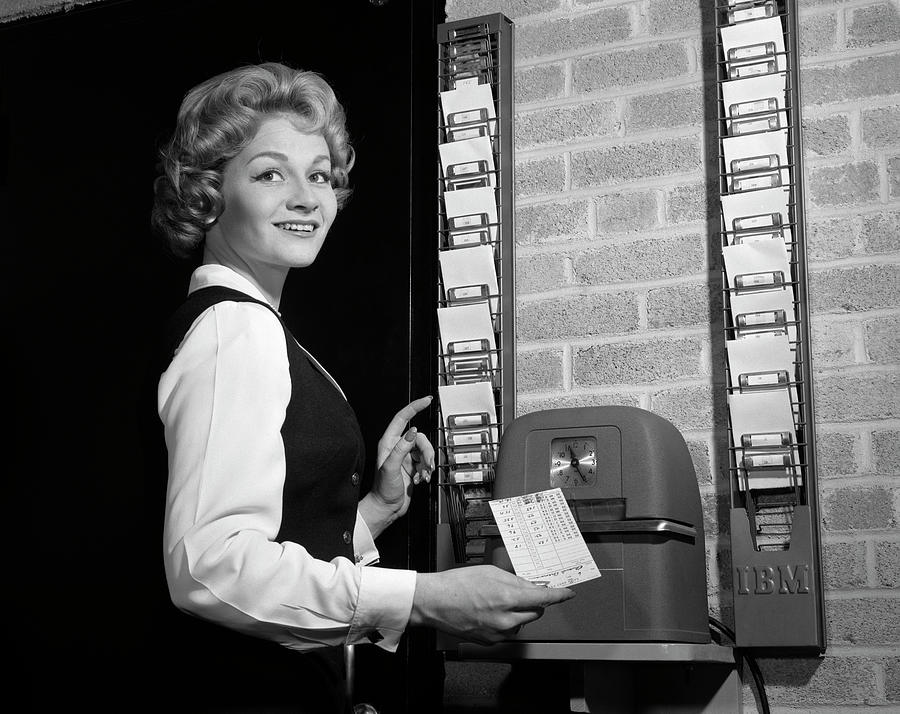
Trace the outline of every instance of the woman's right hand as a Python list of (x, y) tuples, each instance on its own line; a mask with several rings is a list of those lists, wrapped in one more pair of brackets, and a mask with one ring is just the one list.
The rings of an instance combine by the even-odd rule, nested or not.
[(492, 644), (512, 637), (524, 624), (539, 619), (546, 607), (571, 599), (576, 594), (567, 588), (550, 588), (538, 585), (491, 565), (462, 567), (435, 573), (418, 573), (410, 624), (429, 626), (460, 638), (482, 644)]

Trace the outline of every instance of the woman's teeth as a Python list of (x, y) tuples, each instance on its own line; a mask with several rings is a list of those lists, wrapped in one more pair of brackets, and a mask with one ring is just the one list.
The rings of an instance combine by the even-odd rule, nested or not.
[(282, 223), (278, 226), (284, 229), (297, 232), (311, 232), (314, 230), (314, 226), (310, 224), (290, 223)]

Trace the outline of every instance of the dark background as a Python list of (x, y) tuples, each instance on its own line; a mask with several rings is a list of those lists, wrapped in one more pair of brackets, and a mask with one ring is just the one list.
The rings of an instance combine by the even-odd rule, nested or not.
[[(162, 322), (184, 297), (192, 265), (169, 260), (148, 227), (157, 149), (169, 135), (183, 94), (198, 81), (241, 64), (275, 60), (324, 73), (345, 106), (358, 161), (350, 176), (355, 196), (337, 219), (316, 265), (290, 275), (281, 308), (298, 339), (328, 368), (346, 391), (367, 436), (370, 479), (377, 440), (398, 408), (431, 389), (436, 144), (433, 134), (436, 103), (434, 26), (443, 19), (443, 3), (420, 0), (303, 2), (296, 0), (133, 0), (100, 4), (0, 27), (0, 123), (4, 156), (0, 195), (6, 251), (7, 375), (14, 396), (12, 454), (15, 508), (25, 512), (25, 523), (7, 538), (7, 582), (16, 583), (24, 599), (22, 657), (28, 673), (32, 708), (82, 704), (95, 710), (141, 711), (146, 692), (166, 685), (159, 677), (166, 650), (153, 621), (162, 594), (161, 515), (166, 466), (156, 436), (154, 352)], [(358, 647), (360, 696), (390, 711), (422, 711), (440, 683), (427, 633), (410, 633), (397, 657)], [(427, 499), (419, 498), (409, 516), (379, 542), (386, 566), (424, 568), (429, 565), (433, 515)], [(427, 431), (434, 420), (428, 413), (414, 423)]]

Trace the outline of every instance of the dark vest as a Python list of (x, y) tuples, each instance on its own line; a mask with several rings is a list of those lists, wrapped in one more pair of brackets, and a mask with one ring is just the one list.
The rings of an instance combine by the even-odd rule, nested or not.
[(283, 492), (282, 524), (275, 540), (300, 543), (316, 558), (328, 560), (341, 555), (353, 560), (352, 538), (359, 498), (359, 485), (365, 462), (365, 445), (355, 414), (348, 403), (329, 380), (316, 368), (296, 341), (279, 315), (269, 305), (236, 290), (223, 287), (208, 287), (193, 292), (171, 318), (167, 332), (167, 353), (171, 357), (196, 319), (212, 305), (224, 301), (257, 303), (271, 310), (282, 326), (286, 342), (292, 391), (281, 432), (285, 450), (286, 474)]
[[(194, 321), (210, 306), (225, 301), (259, 303), (272, 311), (284, 330), (292, 390), (281, 432), (285, 450), (286, 467), (281, 525), (275, 540), (297, 542), (318, 559), (330, 560), (337, 556), (354, 557), (352, 540), (365, 457), (364, 442), (355, 414), (347, 401), (301, 349), (278, 313), (267, 304), (231, 288), (213, 286), (192, 292), (167, 323), (164, 345), (163, 371)], [(170, 645), (165, 666), (165, 680), (182, 671), (190, 678), (182, 683), (197, 699), (189, 704), (204, 711), (253, 711), (261, 705), (296, 706), (298, 712), (345, 712), (342, 648), (322, 648), (300, 654), (268, 641), (256, 639), (181, 613), (168, 603), (161, 632)]]

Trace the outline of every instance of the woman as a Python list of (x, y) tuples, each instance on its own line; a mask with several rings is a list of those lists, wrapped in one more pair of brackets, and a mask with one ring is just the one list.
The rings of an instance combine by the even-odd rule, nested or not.
[(430, 403), (430, 397), (415, 400), (397, 413), (379, 442), (374, 488), (359, 499), (359, 484), (365, 461), (359, 425), (342, 391), (321, 365), (296, 342), (277, 311), (288, 270), (312, 265), (348, 192), (348, 175), (354, 160), (341, 107), (329, 85), (319, 75), (269, 63), (239, 68), (197, 85), (183, 100), (173, 137), (163, 153), (163, 174), (157, 179), (153, 223), (176, 253), (187, 256), (202, 250), (202, 265), (192, 274), (188, 299), (172, 319), (166, 353), (172, 357), (159, 382), (158, 408), (165, 430), (169, 469), (164, 536), (166, 573), (171, 599), (178, 608), (216, 626), (186, 637), (185, 648), (216, 642), (194, 665), (210, 671), (195, 700), (218, 712), (225, 704), (256, 707), (266, 700), (297, 702), (294, 711), (341, 712), (348, 706), (343, 694), (341, 646), (369, 642), (394, 651), (407, 625), (428, 625), (476, 642), (491, 643), (541, 615), (543, 607), (572, 597), (572, 591), (539, 587), (489, 565), (428, 574), (374, 567), (379, 557), (373, 540), (408, 509), (412, 484), (429, 481), (435, 453), (427, 438), (406, 424)]

